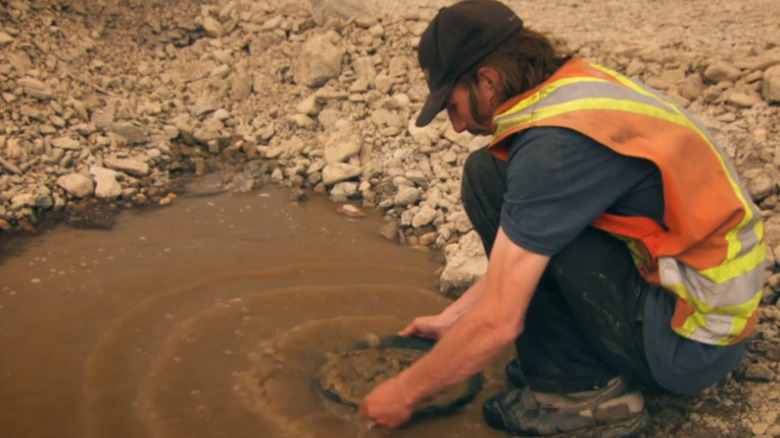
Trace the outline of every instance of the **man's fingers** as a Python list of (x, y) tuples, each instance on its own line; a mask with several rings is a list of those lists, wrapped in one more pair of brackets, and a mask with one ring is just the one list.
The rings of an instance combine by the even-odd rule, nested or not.
[(420, 318), (415, 318), (413, 321), (398, 333), (401, 336), (405, 336), (418, 335), (422, 333), (421, 328), (420, 322)]
[(399, 336), (408, 336), (412, 335), (416, 333), (416, 329), (414, 325), (410, 325), (398, 332)]
[(375, 422), (373, 418), (371, 418), (368, 412), (368, 410), (365, 403), (361, 403), (358, 411), (359, 415), (363, 417), (370, 422), (374, 423)]

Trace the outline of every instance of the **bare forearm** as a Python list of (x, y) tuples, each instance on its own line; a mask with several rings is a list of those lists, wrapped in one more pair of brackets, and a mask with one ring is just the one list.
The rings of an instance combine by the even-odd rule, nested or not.
[(485, 292), (487, 283), (486, 275), (483, 275), (471, 286), (454, 302), (445, 309), (441, 314), (446, 317), (456, 321), (462, 317), (467, 312), (481, 299)]
[(414, 403), (451, 385), (466, 379), (482, 370), (508, 345), (514, 340), (515, 335), (491, 323), (490, 318), (477, 308), (467, 314), (449, 331), (438, 341), (432, 352), (419, 360), (414, 366), (399, 376), (403, 387), (408, 389)]
[(523, 329), (525, 314), (538, 281), (550, 258), (526, 251), (511, 242), (505, 234), (500, 230), (493, 252), (487, 275), (479, 281), (467, 300), (474, 299), (463, 316), (439, 341), (431, 352), (399, 376), (405, 388), (409, 388), (410, 396), (415, 402), (444, 388), (467, 378), (483, 369), (508, 345), (518, 336)]
[[(433, 319), (447, 319), (445, 312), (463, 316), (453, 325), (436, 323), (447, 327), (443, 330), (434, 328), (423, 332), (439, 335), (439, 341), (432, 351), (396, 377), (381, 384), (365, 397), (360, 409), (361, 415), (390, 427), (398, 427), (409, 419), (416, 405), (424, 398), (467, 378), (483, 369), (522, 331), (526, 312), (537, 283), (549, 261), (549, 257), (529, 252), (511, 242), (500, 228), (486, 276), (464, 295), (463, 301), (458, 302)], [(403, 332), (420, 333), (419, 324), (414, 323)]]

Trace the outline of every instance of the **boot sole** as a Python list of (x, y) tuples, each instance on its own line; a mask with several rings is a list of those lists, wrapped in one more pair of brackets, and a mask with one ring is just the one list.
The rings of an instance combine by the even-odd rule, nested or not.
[(647, 425), (649, 417), (646, 410), (637, 415), (621, 421), (563, 433), (551, 435), (547, 437), (562, 438), (623, 438), (632, 437), (638, 434)]

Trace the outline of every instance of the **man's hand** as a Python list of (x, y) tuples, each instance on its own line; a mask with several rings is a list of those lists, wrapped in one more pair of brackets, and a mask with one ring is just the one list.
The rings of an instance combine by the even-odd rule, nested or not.
[(386, 381), (375, 388), (364, 398), (359, 410), (360, 415), (381, 425), (392, 428), (396, 428), (406, 423), (412, 415), (415, 407), (415, 403), (409, 399), (408, 391), (405, 391), (397, 378)]
[(455, 321), (441, 314), (437, 315), (417, 317), (405, 328), (398, 333), (401, 336), (418, 336), (433, 339), (438, 339), (452, 326)]
[(423, 316), (415, 318), (408, 326), (398, 333), (402, 336), (418, 336), (431, 339), (439, 339), (458, 322), (458, 320), (478, 302), (485, 293), (487, 282), (485, 276), (482, 276), (470, 287), (454, 302), (452, 303), (438, 315)]

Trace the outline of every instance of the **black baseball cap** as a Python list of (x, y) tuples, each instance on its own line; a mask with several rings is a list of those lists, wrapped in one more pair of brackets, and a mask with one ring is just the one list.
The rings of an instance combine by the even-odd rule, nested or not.
[(418, 128), (429, 124), (444, 107), (447, 99), (458, 79), (468, 70), (493, 51), (516, 31), (522, 28), (523, 22), (511, 9), (499, 1), (491, 0), (465, 0), (439, 10), (437, 14), (422, 34), (418, 47), (418, 60), (426, 79), (430, 93), (416, 121)]

